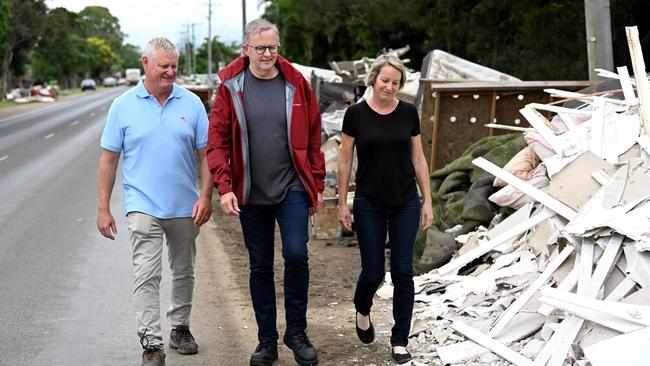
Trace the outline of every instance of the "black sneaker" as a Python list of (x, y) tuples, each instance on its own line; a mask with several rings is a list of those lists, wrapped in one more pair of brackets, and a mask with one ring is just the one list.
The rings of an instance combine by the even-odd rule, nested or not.
[(269, 366), (273, 364), (278, 358), (277, 343), (273, 342), (264, 342), (257, 345), (255, 350), (250, 359), (250, 366)]
[(284, 344), (293, 351), (294, 357), (298, 364), (302, 366), (313, 366), (318, 364), (318, 358), (316, 350), (311, 343), (307, 336), (306, 332), (304, 331), (299, 331), (285, 334), (283, 338)]

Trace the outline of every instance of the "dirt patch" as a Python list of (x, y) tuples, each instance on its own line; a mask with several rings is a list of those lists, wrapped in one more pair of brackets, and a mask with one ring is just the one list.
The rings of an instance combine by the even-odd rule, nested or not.
[[(247, 365), (250, 355), (257, 343), (256, 333), (257, 329), (250, 299), (248, 283), (248, 254), (244, 246), (238, 218), (222, 216), (215, 201), (216, 210), (210, 223), (203, 229), (198, 243), (196, 300), (193, 312), (193, 330), (202, 350), (196, 356), (178, 356), (172, 351), (168, 351), (168, 360), (175, 365)], [(389, 302), (377, 299), (372, 313), (377, 333), (376, 341), (372, 345), (362, 346), (356, 335), (353, 319), (355, 314), (352, 299), (357, 276), (360, 268), (358, 248), (353, 237), (334, 240), (311, 240), (309, 245), (310, 261), (310, 293), (308, 311), (308, 333), (319, 353), (320, 365), (390, 365), (389, 335), (392, 324), (392, 316)], [(285, 330), (282, 287), (283, 268), (280, 247), (279, 233), (276, 233), (275, 273), (278, 310), (278, 329), (281, 336)], [(296, 364), (289, 349), (281, 344), (277, 366)]]

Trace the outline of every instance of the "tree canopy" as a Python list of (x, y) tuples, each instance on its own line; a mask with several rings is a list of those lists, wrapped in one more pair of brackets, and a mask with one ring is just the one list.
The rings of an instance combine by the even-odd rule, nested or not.
[[(373, 57), (384, 49), (397, 49), (409, 44), (411, 51), (404, 56), (411, 60), (409, 67), (418, 70), (425, 55), (433, 49), (439, 49), (526, 80), (543, 80), (584, 79), (588, 78), (584, 3), (576, 0), (530, 0), (524, 1), (476, 0), (270, 0), (263, 16), (278, 25), (281, 33), (281, 53), (293, 61), (307, 65), (329, 68), (330, 61), (353, 60), (366, 56)], [(62, 8), (48, 9), (45, 0), (0, 0), (0, 97), (4, 96), (8, 86), (16, 85), (22, 78), (56, 80), (65, 87), (76, 86), (82, 77), (100, 78), (129, 68), (140, 67), (141, 50), (130, 44), (124, 44), (125, 37), (118, 19), (104, 6), (89, 6), (77, 13)], [(647, 15), (650, 11), (650, 2), (642, 0), (610, 0), (614, 65), (630, 65), (625, 25), (638, 25), (643, 48), (650, 46), (650, 32)], [(226, 64), (239, 54), (239, 44), (226, 45), (215, 36), (212, 40), (214, 71), (219, 63)], [(197, 50), (195, 72), (207, 73), (207, 38), (203, 43), (191, 48)]]
[[(89, 6), (76, 13), (60, 7), (48, 10), (44, 0), (0, 0), (0, 60), (2, 67), (2, 85), (0, 85), (0, 98), (4, 96), (9, 86), (17, 84), (26, 72), (30, 72), (29, 79), (50, 81), (55, 80), (63, 87), (77, 86), (80, 79), (89, 77), (96, 79), (122, 72), (127, 68), (141, 68), (141, 49), (131, 44), (124, 44), (125, 35), (122, 31), (119, 21), (105, 6)], [(218, 37), (214, 37), (212, 41), (214, 72), (218, 70), (218, 63), (226, 64), (238, 55), (240, 45), (236, 44), (227, 45), (219, 41)], [(207, 50), (208, 42), (205, 38), (203, 44), (197, 49), (195, 72), (207, 73)]]
[[(217, 73), (219, 64), (226, 65), (239, 56), (240, 45), (235, 43), (227, 45), (219, 41), (219, 37), (214, 37), (212, 42), (212, 60), (213, 64), (212, 69), (213, 73)], [(201, 46), (197, 49), (196, 60), (196, 73), (207, 73), (208, 47), (207, 37)]]
[(45, 80), (59, 80), (64, 83), (70, 83), (69, 78), (82, 73), (78, 65), (84, 64), (85, 50), (85, 40), (80, 35), (84, 29), (84, 25), (79, 15), (64, 8), (57, 8), (50, 11), (47, 15), (47, 19), (45, 27), (45, 33), (51, 36), (41, 38), (38, 46), (33, 53), (32, 62), (32, 70), (34, 74)]
[(12, 0), (0, 2), (2, 8), (9, 9), (9, 13), (0, 17), (0, 49), (2, 49), (0, 70), (1, 74), (0, 91), (0, 96), (4, 96), (10, 81), (10, 76), (20, 76), (24, 74), (27, 62), (28, 54), (33, 48), (41, 35), (46, 14), (47, 9), (44, 0)]
[[(281, 31), (282, 53), (294, 62), (328, 68), (331, 61), (358, 59), (364, 56), (373, 57), (383, 49), (397, 49), (409, 44), (411, 51), (404, 56), (412, 60), (410, 67), (418, 70), (425, 55), (434, 49), (439, 49), (526, 80), (559, 80), (588, 78), (584, 2), (572, 0), (538, 0), (516, 1), (490, 0), (355, 0), (271, 0), (263, 16), (276, 24)], [(629, 65), (629, 53), (624, 29), (625, 25), (638, 25), (643, 46), (650, 47), (650, 31), (646, 15), (650, 9), (650, 3), (642, 0), (610, 0), (613, 45), (615, 65)]]
[(124, 35), (121, 30), (119, 19), (112, 15), (107, 8), (99, 6), (88, 6), (79, 12), (79, 15), (85, 25), (85, 33), (86, 37), (94, 37), (102, 39), (111, 49), (116, 51), (120, 49), (122, 46)]
[(2, 57), (2, 85), (0, 85), (0, 97), (4, 95), (10, 83), (15, 85), (26, 71), (31, 71), (31, 80), (56, 80), (65, 87), (77, 86), (80, 78), (88, 77), (98, 78), (120, 71), (127, 67), (140, 67), (140, 50), (131, 44), (123, 44), (124, 35), (118, 20), (107, 8), (99, 6), (89, 6), (77, 13), (61, 8), (47, 9), (44, 0), (2, 0), (0, 4), (0, 57)]

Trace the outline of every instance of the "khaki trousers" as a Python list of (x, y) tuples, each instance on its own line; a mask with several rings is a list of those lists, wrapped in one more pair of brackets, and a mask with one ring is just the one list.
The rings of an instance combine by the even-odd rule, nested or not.
[(194, 273), (196, 250), (195, 240), (200, 230), (194, 225), (192, 218), (161, 219), (139, 212), (130, 212), (127, 216), (129, 233), (132, 246), (132, 256), (134, 275), (134, 287), (133, 294), (136, 313), (137, 333), (140, 338), (145, 332), (150, 345), (163, 346), (161, 324), (159, 291), (162, 274), (162, 259), (163, 241), (167, 244), (169, 264), (171, 271), (171, 301), (167, 314), (172, 326), (184, 325), (189, 326), (194, 284)]

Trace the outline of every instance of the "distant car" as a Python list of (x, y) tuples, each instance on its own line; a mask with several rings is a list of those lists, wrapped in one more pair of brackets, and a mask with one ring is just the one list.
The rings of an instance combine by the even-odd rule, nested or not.
[(105, 77), (102, 83), (104, 87), (113, 87), (117, 86), (117, 79), (113, 77)]
[(83, 79), (80, 85), (82, 91), (89, 90), (96, 90), (96, 84), (94, 80), (92, 79)]
[(117, 81), (117, 85), (126, 85), (127, 83), (127, 82), (126, 78), (118, 78)]

